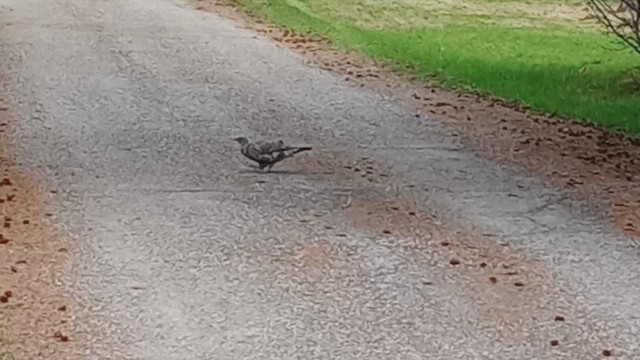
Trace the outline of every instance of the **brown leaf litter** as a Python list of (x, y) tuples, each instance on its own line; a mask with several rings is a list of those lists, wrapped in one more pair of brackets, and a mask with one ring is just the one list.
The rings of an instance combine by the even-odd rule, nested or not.
[(91, 310), (89, 304), (73, 297), (59, 284), (72, 259), (74, 244), (53, 226), (50, 219), (45, 216), (45, 190), (38, 182), (32, 173), (14, 163), (8, 132), (11, 106), (4, 104), (0, 113), (0, 216), (4, 224), (0, 229), (0, 238), (8, 240), (0, 243), (0, 349), (0, 356), (18, 359), (30, 359), (63, 360), (84, 359), (88, 353), (103, 358), (117, 359), (117, 347), (106, 332), (105, 320)]

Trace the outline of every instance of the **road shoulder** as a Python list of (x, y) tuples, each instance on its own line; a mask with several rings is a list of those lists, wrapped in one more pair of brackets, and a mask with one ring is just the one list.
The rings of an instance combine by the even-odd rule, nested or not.
[[(75, 250), (74, 244), (54, 223), (52, 214), (48, 212), (49, 199), (56, 194), (47, 190), (37, 175), (15, 162), (10, 132), (13, 120), (11, 106), (3, 95), (0, 104), (0, 219), (2, 223), (0, 230), (0, 327), (0, 359), (32, 359), (63, 360), (85, 359), (88, 351), (92, 354), (101, 349), (112, 358), (118, 348), (107, 333), (106, 320), (93, 312), (89, 303), (73, 296), (65, 287), (70, 268), (73, 264)], [(99, 344), (92, 344), (92, 339), (100, 339)]]

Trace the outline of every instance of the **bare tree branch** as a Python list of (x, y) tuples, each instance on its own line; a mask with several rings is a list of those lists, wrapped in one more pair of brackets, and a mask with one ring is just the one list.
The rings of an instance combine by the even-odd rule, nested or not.
[(612, 33), (626, 45), (639, 54), (640, 54), (640, 0), (622, 0), (615, 10), (609, 0), (587, 0), (589, 6), (593, 12), (593, 18), (604, 26), (608, 31)]

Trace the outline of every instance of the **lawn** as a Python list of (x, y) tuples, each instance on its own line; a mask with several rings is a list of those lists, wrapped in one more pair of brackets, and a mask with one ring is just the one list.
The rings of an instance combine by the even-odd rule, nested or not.
[(358, 51), (378, 60), (386, 60), (401, 65), (412, 65), (417, 75), (425, 79), (435, 79), (445, 86), (464, 89), (473, 89), (505, 99), (512, 100), (536, 109), (596, 123), (605, 128), (623, 130), (632, 134), (640, 134), (640, 94), (628, 84), (629, 74), (640, 65), (640, 56), (629, 51), (612, 50), (620, 47), (613, 38), (603, 34), (597, 25), (581, 19), (588, 14), (583, 2), (568, 0), (474, 0), (470, 1), (452, 0), (235, 0), (242, 6), (254, 14), (285, 28), (327, 37), (337, 46), (350, 51)]

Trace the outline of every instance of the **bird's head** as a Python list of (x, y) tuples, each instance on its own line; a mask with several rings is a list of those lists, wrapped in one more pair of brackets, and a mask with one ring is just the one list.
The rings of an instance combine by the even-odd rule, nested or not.
[(242, 145), (244, 145), (248, 143), (248, 139), (245, 137), (241, 136), (233, 139), (235, 141)]

